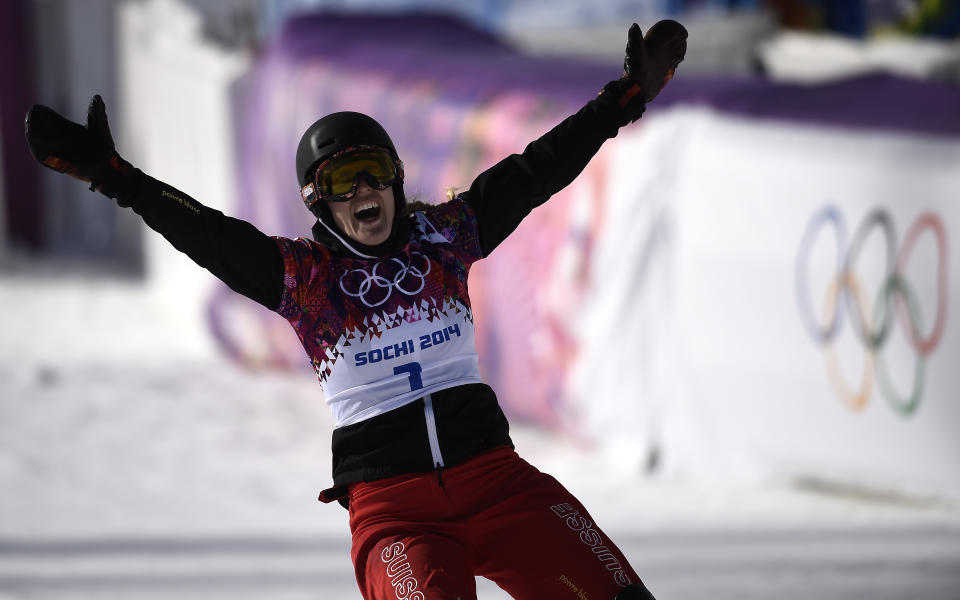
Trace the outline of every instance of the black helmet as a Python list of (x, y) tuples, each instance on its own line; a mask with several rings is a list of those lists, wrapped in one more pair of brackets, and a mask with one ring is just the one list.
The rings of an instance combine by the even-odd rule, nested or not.
[(398, 157), (394, 145), (388, 134), (376, 120), (361, 113), (345, 111), (333, 113), (318, 120), (309, 127), (300, 139), (296, 155), (296, 165), (300, 187), (304, 186), (312, 180), (315, 169), (321, 161), (346, 148), (365, 145), (388, 148), (396, 161)]
[[(336, 153), (351, 147), (362, 146), (379, 146), (389, 150), (395, 161), (400, 161), (392, 140), (382, 126), (373, 118), (361, 113), (345, 111), (330, 114), (314, 122), (301, 137), (296, 154), (296, 165), (299, 187), (311, 182), (318, 164)], [(337, 228), (327, 203), (322, 201), (314, 202), (310, 209), (318, 220), (313, 229), (314, 239), (334, 248), (343, 247), (353, 254), (365, 257), (383, 255), (393, 250), (404, 236), (400, 216), (406, 204), (402, 180), (393, 185), (393, 189), (396, 206), (392, 233), (389, 240), (374, 249), (350, 240)]]

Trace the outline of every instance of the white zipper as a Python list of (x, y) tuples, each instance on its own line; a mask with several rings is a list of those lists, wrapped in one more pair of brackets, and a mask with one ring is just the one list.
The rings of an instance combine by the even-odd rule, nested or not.
[(438, 468), (444, 467), (444, 463), (440, 448), (437, 431), (431, 394), (424, 395), (424, 410), (429, 442), (433, 460), (434, 466)]

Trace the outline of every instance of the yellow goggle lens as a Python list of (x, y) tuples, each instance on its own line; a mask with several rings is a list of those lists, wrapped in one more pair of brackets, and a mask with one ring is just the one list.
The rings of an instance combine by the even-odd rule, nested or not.
[(393, 159), (388, 151), (380, 149), (364, 149), (348, 153), (332, 159), (318, 170), (316, 177), (316, 190), (321, 198), (336, 196), (345, 196), (355, 191), (355, 185), (358, 175), (365, 172), (372, 184), (376, 183), (375, 187), (382, 189), (393, 183), (397, 178), (397, 173)]

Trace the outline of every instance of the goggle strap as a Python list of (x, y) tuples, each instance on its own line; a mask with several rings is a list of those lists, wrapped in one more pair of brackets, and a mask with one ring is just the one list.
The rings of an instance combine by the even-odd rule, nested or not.
[(312, 206), (317, 200), (316, 192), (314, 183), (311, 182), (301, 188), (300, 193), (302, 200), (309, 210)]

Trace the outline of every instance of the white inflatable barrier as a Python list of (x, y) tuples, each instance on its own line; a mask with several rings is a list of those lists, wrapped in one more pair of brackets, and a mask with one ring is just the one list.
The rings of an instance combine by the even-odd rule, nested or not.
[(610, 170), (609, 217), (596, 257), (596, 284), (584, 318), (582, 338), (587, 346), (575, 371), (574, 397), (582, 399), (587, 426), (595, 439), (610, 439), (609, 449), (637, 464), (651, 447), (662, 452), (664, 471), (720, 479), (758, 477), (809, 480), (911, 495), (960, 497), (960, 393), (960, 316), (957, 236), (960, 229), (956, 176), (960, 158), (960, 138), (822, 127), (746, 119), (701, 109), (680, 108), (652, 117), (618, 138)]

